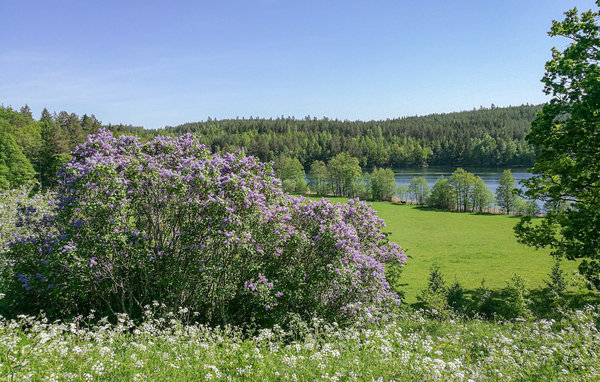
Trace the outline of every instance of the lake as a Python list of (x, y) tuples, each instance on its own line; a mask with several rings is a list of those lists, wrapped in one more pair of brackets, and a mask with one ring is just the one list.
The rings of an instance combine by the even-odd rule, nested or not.
[[(421, 168), (397, 168), (393, 170), (397, 184), (401, 186), (410, 184), (413, 178), (421, 176), (425, 178), (430, 187), (433, 187), (437, 179), (442, 175), (446, 178), (450, 177), (457, 167), (435, 166)], [(465, 170), (478, 176), (481, 177), (486, 186), (495, 194), (497, 188), (502, 174), (505, 169), (501, 168), (482, 168), (464, 167)], [(518, 181), (528, 178), (532, 175), (527, 172), (527, 168), (521, 167), (511, 169), (512, 174), (516, 181), (516, 187), (521, 188)]]

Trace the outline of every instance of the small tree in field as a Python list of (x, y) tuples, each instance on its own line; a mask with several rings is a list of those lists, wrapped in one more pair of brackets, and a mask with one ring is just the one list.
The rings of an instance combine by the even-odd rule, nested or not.
[(305, 192), (307, 188), (307, 185), (305, 180), (306, 176), (303, 166), (297, 158), (293, 158), (282, 156), (275, 161), (275, 175), (281, 180), (284, 191), (289, 192)]
[(492, 191), (487, 188), (483, 181), (479, 176), (475, 176), (472, 194), (472, 203), (473, 209), (480, 212), (487, 211), (493, 205), (494, 201), (494, 197)]
[(547, 294), (552, 307), (560, 306), (562, 299), (567, 288), (567, 283), (564, 276), (564, 273), (560, 267), (560, 260), (556, 260), (554, 265), (549, 275), (549, 280), (544, 280), (546, 287)]
[(455, 208), (456, 204), (456, 200), (455, 191), (448, 179), (446, 179), (442, 176), (440, 176), (434, 185), (427, 201), (428, 205), (434, 208), (444, 209), (451, 210)]
[(450, 176), (449, 181), (455, 191), (456, 201), (456, 205), (458, 210), (467, 211), (472, 207), (472, 195), (474, 184), (474, 175), (468, 172), (461, 168), (457, 168), (454, 173)]
[(450, 313), (448, 309), (447, 290), (446, 284), (440, 271), (440, 267), (437, 265), (433, 265), (430, 270), (427, 288), (423, 290), (417, 298), (420, 301), (436, 315), (438, 316), (445, 317)]
[(376, 200), (391, 200), (396, 186), (396, 182), (393, 171), (387, 167), (387, 169), (375, 168), (370, 175), (371, 193), (372, 198)]
[(518, 201), (518, 197), (515, 191), (515, 180), (512, 174), (510, 169), (503, 171), (503, 174), (499, 181), (499, 185), (496, 191), (496, 196), (497, 204), (508, 214), (515, 211), (517, 207)]
[(315, 161), (311, 164), (311, 168), (309, 174), (309, 183), (308, 185), (311, 191), (321, 195), (325, 195), (331, 192), (331, 187), (327, 170), (327, 167), (325, 163), (321, 161)]
[(409, 187), (410, 192), (413, 199), (418, 204), (424, 204), (429, 196), (430, 192), (430, 188), (425, 178), (423, 177), (414, 177)]

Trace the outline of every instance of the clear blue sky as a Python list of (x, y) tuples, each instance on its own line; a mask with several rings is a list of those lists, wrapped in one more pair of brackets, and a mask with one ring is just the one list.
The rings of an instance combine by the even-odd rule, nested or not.
[(576, 5), (581, 11), (595, 8), (593, 0), (543, 0), (379, 1), (275, 0), (145, 1), (48, 1), (0, 0), (0, 103), (17, 108), (28, 103), (37, 118), (44, 106), (50, 110), (92, 114), (105, 123), (128, 123), (153, 128), (212, 118), (250, 117), (307, 116), (365, 120), (466, 110), (492, 104), (502, 106), (544, 102), (548, 99), (542, 92), (541, 78), (552, 46), (563, 47), (566, 41), (546, 36), (553, 19), (562, 19), (562, 13)]

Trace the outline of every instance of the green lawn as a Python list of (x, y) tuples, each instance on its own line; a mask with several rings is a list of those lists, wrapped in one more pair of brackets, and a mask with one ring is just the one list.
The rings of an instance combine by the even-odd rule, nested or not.
[[(519, 273), (526, 281), (531, 289), (542, 285), (554, 263), (553, 259), (549, 254), (549, 250), (537, 250), (518, 243), (512, 229), (519, 219), (515, 216), (451, 212), (430, 209), (409, 205), (401, 205), (388, 202), (372, 202), (372, 206), (385, 221), (387, 231), (391, 232), (390, 239), (403, 247), (409, 257), (402, 277), (407, 303), (415, 303), (417, 294), (427, 285), (427, 280), (431, 266), (437, 263), (447, 282), (459, 281), (465, 289), (474, 289), (480, 286), (481, 280), (485, 279), (487, 286), (493, 289), (502, 289), (513, 273)], [(572, 270), (576, 269), (576, 263), (565, 261), (562, 265), (568, 279)], [(329, 198), (335, 202), (345, 202), (345, 198)]]

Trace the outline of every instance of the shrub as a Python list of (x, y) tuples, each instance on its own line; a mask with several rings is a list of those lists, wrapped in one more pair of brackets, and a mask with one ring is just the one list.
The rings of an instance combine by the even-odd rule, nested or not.
[(560, 267), (560, 261), (561, 260), (557, 259), (549, 275), (550, 281), (543, 280), (546, 285), (546, 290), (547, 294), (551, 307), (557, 307), (561, 305), (563, 298), (565, 292), (567, 288), (567, 283), (564, 277), (564, 273)]
[(445, 285), (445, 282), (441, 273), (438, 265), (433, 265), (431, 268), (427, 288), (423, 290), (417, 299), (422, 302), (426, 309), (430, 310), (432, 314), (441, 318), (446, 318), (450, 312), (447, 299), (447, 289)]
[(56, 197), (52, 192), (34, 192), (35, 184), (25, 186), (24, 185), (14, 189), (0, 190), (0, 254), (8, 249), (9, 242), (17, 236), (22, 236), (34, 233), (28, 231), (33, 226), (28, 226), (23, 219), (26, 215), (29, 220), (40, 220), (43, 216), (51, 213), (52, 209), (51, 201)]
[(527, 289), (525, 280), (520, 276), (515, 274), (507, 281), (507, 285), (505, 289), (506, 298), (505, 298), (503, 306), (503, 314), (505, 318), (527, 318), (531, 316), (531, 313), (529, 309), (529, 305), (530, 301), (527, 297)]
[(282, 182), (283, 190), (287, 192), (297, 193), (306, 192), (307, 188), (306, 179), (305, 181), (306, 175), (303, 166), (297, 158), (292, 158), (284, 156), (280, 156), (275, 162), (275, 174)]
[(427, 204), (431, 207), (441, 209), (446, 209), (451, 210), (455, 208), (456, 204), (456, 195), (454, 189), (450, 183), (448, 179), (446, 179), (442, 176), (440, 176), (435, 183), (427, 200)]
[(491, 319), (496, 313), (496, 305), (493, 298), (493, 294), (491, 290), (485, 285), (485, 279), (482, 279), (479, 287), (475, 291), (473, 296), (474, 304), (474, 312), (480, 315), (485, 318)]
[(397, 295), (391, 291), (385, 276), (385, 263), (405, 263), (405, 254), (380, 231), (385, 224), (366, 203), (355, 200), (333, 206), (328, 200), (312, 201), (284, 195), (270, 167), (241, 152), (222, 156), (213, 154), (192, 135), (177, 138), (159, 137), (145, 144), (129, 136), (113, 137), (109, 132), (101, 130), (74, 151), (72, 160), (62, 169), (55, 217), (42, 220), (37, 234), (22, 236), (13, 243), (7, 255), (15, 265), (7, 296), (16, 312), (44, 309), (50, 314), (76, 314), (94, 309), (104, 314), (123, 312), (139, 318), (144, 306), (155, 300), (163, 302), (171, 309), (187, 307), (201, 313), (197, 320), (209, 323), (244, 323), (253, 320), (261, 326), (283, 321), (291, 314), (307, 317), (314, 315), (342, 322), (365, 318), (376, 322), (386, 309), (398, 303)]
[(380, 168), (374, 168), (369, 177), (372, 198), (376, 200), (384, 200), (391, 201), (394, 191), (394, 190), (397, 185), (394, 175), (393, 171), (387, 167), (386, 169)]
[(464, 312), (467, 303), (464, 290), (461, 284), (456, 280), (448, 289), (446, 293), (446, 297), (448, 305), (456, 312)]
[[(18, 188), (6, 190), (0, 190), (0, 293), (7, 289), (6, 282), (12, 273), (12, 262), (8, 259), (4, 253), (9, 249), (9, 243), (17, 237), (29, 236), (36, 233), (34, 230), (37, 224), (28, 224), (28, 222), (38, 222), (46, 215), (51, 213), (52, 207), (51, 202), (55, 196), (52, 192), (41, 193), (41, 192), (34, 193), (34, 185), (23, 186)], [(4, 301), (0, 301), (0, 306), (4, 305)]]

